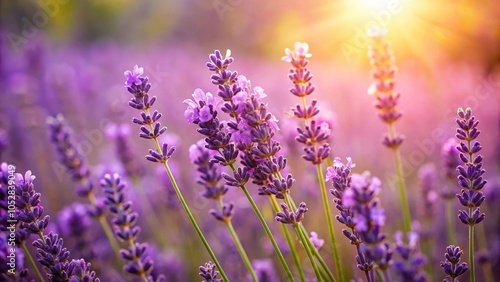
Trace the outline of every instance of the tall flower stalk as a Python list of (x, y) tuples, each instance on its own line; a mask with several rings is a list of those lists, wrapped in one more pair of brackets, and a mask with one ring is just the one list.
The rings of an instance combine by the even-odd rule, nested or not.
[(235, 231), (232, 223), (232, 219), (234, 212), (234, 203), (223, 203), (223, 196), (227, 193), (228, 189), (223, 181), (222, 175), (215, 163), (211, 161), (213, 156), (216, 152), (204, 148), (203, 141), (191, 146), (189, 150), (191, 162), (196, 165), (199, 175), (197, 183), (205, 187), (205, 190), (202, 194), (205, 198), (215, 200), (218, 207), (218, 210), (213, 209), (209, 211), (217, 220), (225, 224), (242, 259), (253, 281), (257, 282), (257, 276), (247, 255), (242, 245), (238, 236)]
[(374, 266), (374, 262), (367, 258), (364, 253), (361, 252), (360, 246), (363, 241), (360, 238), (356, 231), (356, 223), (354, 220), (354, 211), (350, 208), (345, 206), (342, 201), (343, 194), (347, 189), (351, 189), (351, 170), (356, 166), (348, 156), (346, 165), (342, 163), (340, 158), (335, 158), (333, 162), (333, 166), (327, 168), (326, 181), (331, 181), (334, 188), (329, 191), (335, 197), (334, 202), (339, 213), (336, 218), (339, 222), (348, 228), (342, 230), (343, 235), (350, 241), (350, 244), (355, 246), (357, 253), (356, 258), (357, 264), (357, 268), (364, 272), (368, 282), (372, 280), (371, 274)]
[(403, 230), (406, 234), (411, 231), (411, 216), (407, 197), (401, 156), (399, 148), (403, 141), (403, 137), (395, 130), (395, 122), (403, 115), (397, 108), (400, 93), (395, 91), (396, 76), (397, 70), (393, 53), (390, 44), (385, 38), (386, 30), (377, 31), (370, 30), (370, 35), (373, 40), (373, 44), (369, 48), (368, 54), (372, 68), (372, 77), (373, 81), (368, 90), (368, 93), (376, 98), (375, 105), (379, 117), (388, 127), (388, 133), (383, 140), (383, 145), (392, 150), (396, 169), (397, 181), (403, 213)]
[(457, 167), (459, 174), (458, 179), (458, 183), (462, 188), (461, 193), (457, 195), (459, 202), (467, 209), (459, 211), (459, 218), (461, 222), (469, 226), (469, 256), (470, 278), (471, 282), (475, 282), (474, 241), (474, 226), (484, 220), (485, 214), (481, 212), (480, 207), (485, 198), (484, 194), (481, 190), (487, 182), (482, 177), (485, 171), (482, 167), (483, 156), (478, 154), (482, 148), (479, 142), (475, 141), (481, 132), (476, 128), (479, 123), (472, 114), (472, 110), (469, 108), (465, 109), (459, 108), (457, 113), (459, 117), (455, 120), (458, 126), (456, 133), (456, 137), (461, 141), (457, 148), (460, 153), (460, 158), (463, 164)]
[(100, 184), (104, 191), (106, 199), (104, 203), (107, 205), (112, 216), (115, 232), (115, 236), (121, 241), (128, 245), (120, 251), (120, 256), (128, 263), (124, 266), (126, 271), (141, 278), (144, 282), (148, 282), (151, 278), (149, 275), (153, 267), (153, 261), (145, 254), (147, 246), (146, 244), (137, 242), (137, 237), (140, 231), (140, 227), (136, 226), (138, 214), (132, 211), (131, 202), (126, 200), (125, 185), (118, 174), (106, 174), (101, 180)]
[(93, 190), (94, 186), (90, 178), (90, 171), (83, 158), (77, 148), (73, 139), (73, 131), (66, 123), (66, 119), (60, 114), (55, 117), (48, 117), (47, 122), (50, 134), (50, 138), (56, 149), (59, 155), (59, 159), (62, 164), (72, 176), (72, 180), (77, 184), (76, 188), (76, 192), (78, 196), (87, 198), (94, 211), (92, 213), (97, 219), (101, 225), (110, 244), (116, 255), (119, 256), (119, 246), (107, 221), (103, 213), (103, 209), (98, 202), (95, 194)]
[(288, 76), (294, 85), (290, 90), (291, 93), (301, 99), (301, 103), (292, 109), (294, 117), (303, 119), (305, 126), (297, 129), (299, 134), (295, 140), (305, 145), (303, 158), (315, 165), (323, 203), (323, 207), (328, 226), (328, 230), (332, 245), (335, 263), (340, 281), (344, 281), (344, 277), (334, 225), (329, 202), (327, 195), (327, 190), (321, 164), (330, 156), (330, 147), (327, 142), (331, 133), (329, 126), (326, 122), (319, 123), (314, 119), (320, 110), (316, 107), (317, 101), (313, 100), (308, 106), (306, 97), (314, 92), (315, 86), (310, 82), (312, 75), (308, 69), (307, 65), (311, 56), (308, 52), (309, 47), (307, 43), (296, 42), (294, 51), (286, 48), (286, 56), (281, 59), (290, 63), (292, 67)]
[[(365, 172), (362, 174), (353, 174), (351, 178), (351, 188), (345, 190), (342, 196), (342, 204), (352, 212), (353, 223), (355, 224), (354, 230), (359, 238), (362, 242), (359, 247), (359, 252), (363, 254), (366, 259), (373, 262), (375, 266), (383, 272), (386, 280), (390, 281), (388, 270), (392, 257), (392, 251), (389, 247), (385, 234), (382, 233), (382, 228), (385, 224), (386, 219), (384, 210), (380, 205), (378, 198), (380, 191), (381, 183), (379, 179), (371, 176), (369, 172)], [(375, 281), (374, 272), (370, 271), (370, 279), (367, 281)]]
[(159, 137), (166, 131), (166, 127), (162, 127), (159, 121), (162, 115), (156, 110), (151, 114), (151, 109), (156, 100), (156, 96), (150, 97), (148, 93), (151, 87), (148, 77), (143, 76), (144, 70), (136, 65), (132, 71), (126, 71), (124, 74), (126, 78), (125, 85), (127, 89), (133, 96), (129, 101), (129, 105), (133, 108), (141, 111), (141, 119), (137, 118), (133, 118), (133, 122), (141, 126), (140, 128), (141, 132), (139, 136), (145, 139), (153, 140), (157, 151), (150, 149), (146, 159), (152, 162), (163, 164), (176, 193), (186, 214), (201, 240), (210, 256), (219, 270), (222, 277), (225, 281), (230, 281), (223, 270), (216, 256), (202, 232), (185, 200), (168, 164), (168, 161), (174, 152), (175, 148), (169, 146), (165, 142), (160, 146)]

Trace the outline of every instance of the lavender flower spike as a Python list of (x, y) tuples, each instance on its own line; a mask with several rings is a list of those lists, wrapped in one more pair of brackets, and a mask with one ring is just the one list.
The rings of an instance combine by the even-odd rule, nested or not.
[(153, 266), (153, 262), (145, 253), (148, 244), (143, 244), (137, 242), (137, 237), (140, 231), (140, 227), (136, 226), (138, 214), (132, 211), (131, 202), (126, 200), (126, 196), (124, 190), (126, 186), (121, 180), (120, 176), (116, 172), (113, 176), (106, 174), (100, 183), (106, 196), (105, 203), (109, 208), (109, 210), (113, 217), (113, 224), (115, 227), (115, 236), (121, 241), (126, 243), (127, 247), (121, 250), (120, 254), (123, 259), (127, 261), (125, 268), (127, 272), (140, 277), (145, 281), (149, 279), (148, 275)]
[(456, 121), (458, 125), (456, 136), (460, 141), (456, 148), (460, 153), (460, 158), (463, 164), (457, 167), (459, 174), (458, 179), (458, 183), (462, 188), (461, 193), (457, 196), (461, 204), (470, 209), (459, 211), (459, 219), (465, 224), (472, 226), (481, 222), (484, 218), (485, 214), (480, 212), (480, 206), (485, 198), (481, 190), (487, 182), (482, 177), (485, 171), (482, 167), (483, 155), (476, 155), (482, 148), (478, 141), (472, 142), (479, 136), (480, 132), (477, 128), (478, 122), (472, 114), (472, 110), (469, 108), (464, 111), (461, 107), (458, 111), (459, 118)]
[(204, 278), (203, 282), (221, 282), (224, 280), (216, 278), (219, 274), (219, 273), (216, 269), (216, 265), (210, 261), (206, 263), (204, 264), (206, 265), (198, 267), (200, 271), (199, 275), (203, 278)]
[(463, 164), (457, 167), (459, 174), (458, 179), (458, 183), (462, 188), (461, 193), (457, 195), (459, 202), (467, 209), (459, 211), (459, 218), (461, 222), (469, 226), (469, 253), (470, 281), (475, 282), (474, 243), (474, 226), (484, 220), (485, 214), (481, 212), (479, 207), (485, 198), (481, 190), (487, 182), (482, 177), (485, 171), (482, 167), (483, 156), (478, 154), (482, 148), (479, 142), (475, 141), (481, 132), (476, 128), (479, 123), (472, 114), (472, 110), (468, 108), (465, 110), (459, 108), (457, 113), (459, 117), (456, 120), (458, 127), (456, 131), (456, 136), (460, 141), (459, 145), (455, 148), (460, 152), (459, 156)]
[(458, 282), (457, 278), (465, 273), (468, 269), (467, 263), (463, 262), (460, 262), (463, 251), (457, 246), (450, 245), (446, 249), (445, 256), (446, 260), (441, 262), (441, 267), (443, 267), (444, 271), (447, 275), (444, 281), (453, 281)]
[(67, 170), (72, 175), (73, 181), (77, 182), (77, 195), (86, 197), (92, 193), (93, 185), (90, 180), (90, 172), (83, 158), (76, 147), (73, 138), (73, 133), (71, 129), (67, 124), (63, 116), (60, 114), (55, 117), (48, 117), (47, 122), (50, 134), (50, 141), (54, 144), (59, 155), (60, 161)]
[(90, 270), (90, 264), (85, 262), (84, 259), (68, 261), (70, 254), (63, 246), (63, 240), (58, 235), (51, 232), (48, 236), (44, 236), (44, 240), (38, 239), (32, 243), (37, 249), (38, 262), (47, 268), (47, 275), (50, 281), (81, 281), (98, 282), (101, 280), (96, 277), (96, 273)]

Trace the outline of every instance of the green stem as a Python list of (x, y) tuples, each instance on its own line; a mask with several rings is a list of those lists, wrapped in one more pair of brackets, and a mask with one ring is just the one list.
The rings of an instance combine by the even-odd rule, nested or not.
[(303, 243), (303, 246), (309, 259), (314, 271), (318, 281), (322, 281), (322, 276), (318, 268), (311, 251), (310, 246), (307, 242), (309, 240), (307, 234), (304, 234), (303, 230), (299, 227), (300, 223), (293, 225), (294, 229), (297, 234), (299, 238)]
[[(405, 185), (404, 180), (404, 176), (401, 157), (400, 152), (398, 148), (393, 148), (393, 155), (396, 168), (397, 178), (400, 196), (401, 204), (402, 202), (403, 218), (403, 230), (405, 234), (411, 231), (411, 217), (407, 198)], [(392, 122), (389, 126), (389, 136), (391, 139), (395, 138), (395, 132)]]
[(339, 281), (344, 281), (344, 276), (338, 248), (332, 217), (329, 203), (327, 195), (327, 190), (325, 182), (321, 168), (321, 164), (317, 164), (316, 167), (318, 179), (320, 186), (321, 193), (325, 215), (327, 219), (328, 228), (330, 235), (334, 255), (335, 263), (339, 277)]
[[(310, 246), (313, 251), (313, 253), (316, 258), (320, 263), (327, 274), (329, 279), (332, 281), (336, 281), (333, 275), (321, 256), (310, 240), (308, 236), (306, 236), (307, 242)], [(292, 197), (287, 192), (285, 195), (285, 202), (289, 205), (291, 209), (295, 210), (298, 208), (297, 207)], [(281, 173), (282, 172), (279, 172), (275, 174), (278, 179), (281, 180), (283, 179)], [(305, 228), (304, 225), (300, 225), (300, 227), (306, 235), (308, 233)], [(276, 202), (276, 207), (278, 207), (278, 208), (274, 210), (277, 212), (279, 211), (279, 206)], [(273, 197), (274, 201), (276, 201), (277, 200)]]
[[(240, 187), (244, 193), (252, 207), (267, 235), (272, 244), (276, 254), (277, 254), (280, 261), (288, 277), (289, 281), (294, 281), (294, 277), (289, 268), (275, 240), (273, 235), (260, 211), (255, 202), (249, 193), (245, 185), (240, 186)], [(233, 172), (236, 170), (234, 164), (230, 164), (229, 166)]]
[[(204, 236), (194, 217), (187, 204), (181, 192), (171, 171), (169, 167), (167, 162), (165, 162), (164, 165), (166, 171), (184, 210), (197, 233), (210, 256), (213, 261), (217, 267), (220, 274), (224, 281), (230, 281), (222, 268), (222, 267), (216, 257), (208, 242)], [(160, 154), (162, 154), (161, 148), (156, 138), (155, 140), (156, 144)]]
[(455, 245), (456, 240), (455, 239), (455, 233), (454, 220), (455, 220), (453, 216), (454, 212), (453, 211), (453, 199), (446, 199), (446, 208), (447, 224), (448, 244), (451, 245)]
[[(475, 280), (475, 271), (474, 252), (474, 225), (469, 225), (469, 264), (470, 278), (470, 282), (474, 282)], [(472, 214), (473, 210), (472, 208), (469, 208), (469, 214)]]
[[(230, 217), (225, 223), (239, 253), (241, 258), (242, 259), (254, 282), (258, 282), (257, 277), (249, 259), (243, 247), (239, 238), (234, 229)], [(222, 200), (220, 197), (217, 202), (218, 205), (221, 210), (223, 206)]]
[[(320, 263), (323, 268), (323, 269), (327, 274), (330, 281), (336, 281), (333, 274), (330, 270), (325, 262), (319, 252), (314, 246), (307, 236), (307, 242), (311, 247), (312, 251), (313, 249), (313, 254)], [(285, 194), (286, 200), (289, 205), (295, 210), (297, 209), (296, 205), (293, 199), (290, 194)], [(300, 227), (303, 231), (305, 234), (309, 234), (303, 224), (301, 224)]]
[[(299, 276), (301, 282), (305, 282), (306, 280), (304, 272), (294, 243), (291, 238), (288, 228), (283, 224), (280, 224), (282, 229), (282, 231), (285, 237), (291, 252), (293, 260), (298, 272)], [(280, 211), (278, 202), (277, 202), (276, 198), (272, 195), (270, 195), (269, 198), (270, 201), (274, 211), (276, 213)]]
[[(477, 230), (476, 235), (477, 233), (478, 249), (481, 250), (489, 250), (488, 247), (485, 229), (484, 224), (480, 224), (478, 225), (477, 226)], [(484, 280), (487, 282), (493, 282), (494, 280), (494, 275), (492, 271), (491, 265), (489, 261), (488, 261), (481, 264), (481, 268), (483, 272)], [(484, 206), (484, 208), (483, 212), (487, 213), (486, 208), (488, 206)]]
[[(276, 253), (287, 275), (288, 280), (290, 281), (294, 281), (294, 278), (287, 264), (285, 259), (282, 254), (276, 242), (272, 233), (269, 228), (256, 204), (253, 199), (244, 185), (243, 185), (241, 186), (240, 186), (251, 205), (254, 210), (254, 211), (262, 225), (268, 237), (271, 242)], [(234, 171), (234, 167), (232, 164), (231, 167)]]
[[(167, 162), (164, 162), (164, 167), (172, 184), (182, 206), (190, 221), (193, 226), (214, 263), (217, 267), (220, 274), (224, 281), (229, 281), (229, 280), (216, 257), (216, 256), (202, 232), (196, 221), (183, 196), (169, 167)], [(162, 149), (158, 140), (158, 138), (153, 138), (154, 142), (155, 142), (156, 148), (159, 154), (162, 155), (163, 153)], [(152, 124), (148, 124), (150, 132), (154, 132)], [(145, 109), (144, 111), (147, 116), (151, 116), (149, 110)]]
[[(120, 248), (112, 230), (111, 229), (108, 223), (103, 215), (98, 215), (98, 220), (101, 225), (104, 232), (115, 254), (119, 259), (120, 257)], [(88, 199), (90, 203), (93, 207), (96, 207), (96, 198), (95, 196), (92, 192), (88, 194)]]
[(29, 263), (31, 267), (34, 271), (39, 281), (45, 281), (43, 278), (43, 277), (39, 270), (34, 261), (25, 244), (23, 242), (21, 245), (21, 249), (22, 248), (26, 258), (27, 258)]

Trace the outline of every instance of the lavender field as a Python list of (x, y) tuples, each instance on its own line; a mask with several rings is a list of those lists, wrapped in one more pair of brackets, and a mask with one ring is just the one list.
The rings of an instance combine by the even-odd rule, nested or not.
[(500, 8), (495, 2), (389, 0), (291, 1), (191, 0), (143, 1), (117, 0), (107, 1), (33, 0), (27, 1), (0, 1), (0, 79), (2, 86), (0, 113), (0, 281), (386, 281), (500, 281)]

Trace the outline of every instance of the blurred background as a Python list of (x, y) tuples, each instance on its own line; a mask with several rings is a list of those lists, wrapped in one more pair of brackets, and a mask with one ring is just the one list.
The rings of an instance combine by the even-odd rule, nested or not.
[[(213, 51), (231, 49), (235, 61), (231, 68), (250, 79), (253, 86), (264, 87), (271, 111), (279, 118), (285, 152), (291, 161), (289, 169), (297, 174), (297, 198), (311, 199), (311, 215), (315, 210), (314, 198), (319, 200), (314, 171), (300, 159), (301, 147), (290, 141), (296, 122), (285, 114), (300, 100), (287, 91), (292, 86), (287, 76), (289, 65), (281, 61), (285, 48), (293, 48), (294, 41), (307, 42), (313, 55), (309, 65), (316, 88), (312, 98), (317, 99), (324, 114), (333, 123), (333, 156), (344, 158), (350, 156), (357, 165), (356, 172), (369, 170), (387, 183), (393, 170), (392, 155), (380, 143), (386, 128), (376, 116), (372, 98), (366, 91), (370, 83), (370, 68), (367, 53), (370, 40), (364, 32), (371, 26), (387, 28), (399, 71), (396, 89), (401, 93), (400, 108), (405, 115), (395, 127), (406, 136), (402, 151), (412, 210), (415, 214), (419, 206), (418, 169), (431, 161), (437, 168), (437, 190), (443, 178), (441, 147), (455, 132), (455, 114), (458, 107), (471, 107), (480, 122), (489, 187), (490, 199), (498, 199), (493, 188), (499, 183), (500, 147), (500, 7), (498, 1), (391, 0), (246, 1), (240, 0), (167, 0), (163, 1), (101, 0), (76, 1), (66, 0), (16, 1), (0, 0), (0, 80), (2, 87), (0, 109), (0, 160), (16, 164), (19, 173), (32, 169), (47, 213), (54, 215), (77, 199), (69, 176), (58, 164), (57, 155), (48, 137), (45, 121), (48, 116), (63, 114), (74, 129), (75, 137), (97, 180), (104, 172), (124, 170), (117, 155), (114, 140), (105, 133), (110, 124), (131, 124), (130, 142), (136, 155), (136, 160), (145, 172), (141, 182), (135, 183), (131, 194), (145, 189), (151, 198), (161, 195), (159, 205), (167, 205), (167, 183), (158, 178), (156, 167), (142, 159), (151, 144), (137, 138), (138, 128), (129, 122), (138, 113), (127, 106), (129, 94), (123, 86), (125, 70), (131, 70), (135, 64), (143, 67), (152, 84), (151, 93), (158, 97), (157, 105), (168, 128), (170, 142), (178, 147), (173, 163), (199, 218), (209, 226), (218, 224), (206, 212), (214, 206), (199, 197), (200, 188), (193, 180), (196, 175), (188, 161), (188, 148), (200, 138), (194, 125), (188, 125), (183, 116), (185, 106), (182, 101), (189, 98), (196, 88), (216, 93), (205, 64)], [(189, 275), (196, 275), (196, 265), (202, 264), (207, 257), (204, 253), (192, 255), (198, 243), (194, 235), (187, 248), (177, 247), (172, 242), (181, 241), (183, 232), (191, 232), (190, 226), (186, 224), (177, 235), (165, 235), (170, 242), (158, 249), (172, 252)], [(393, 186), (388, 184), (381, 200), (388, 210), (397, 196)], [(307, 223), (325, 239), (327, 233), (321, 216)], [(499, 233), (497, 224), (486, 229), (499, 249)], [(248, 208), (235, 190), (228, 197), (239, 204), (243, 214)], [(249, 252), (252, 258), (270, 257), (260, 247)], [(353, 261), (350, 246), (346, 243), (344, 255)], [(438, 249), (431, 261), (438, 262), (444, 252)], [(216, 241), (227, 234), (211, 232), (212, 240)], [(158, 232), (145, 226), (144, 238)], [(252, 244), (252, 235), (242, 235), (244, 244)], [(491, 222), (498, 218), (498, 211), (492, 208)], [(397, 213), (388, 213), (389, 220), (398, 221)], [(435, 213), (443, 215), (439, 207)]]

